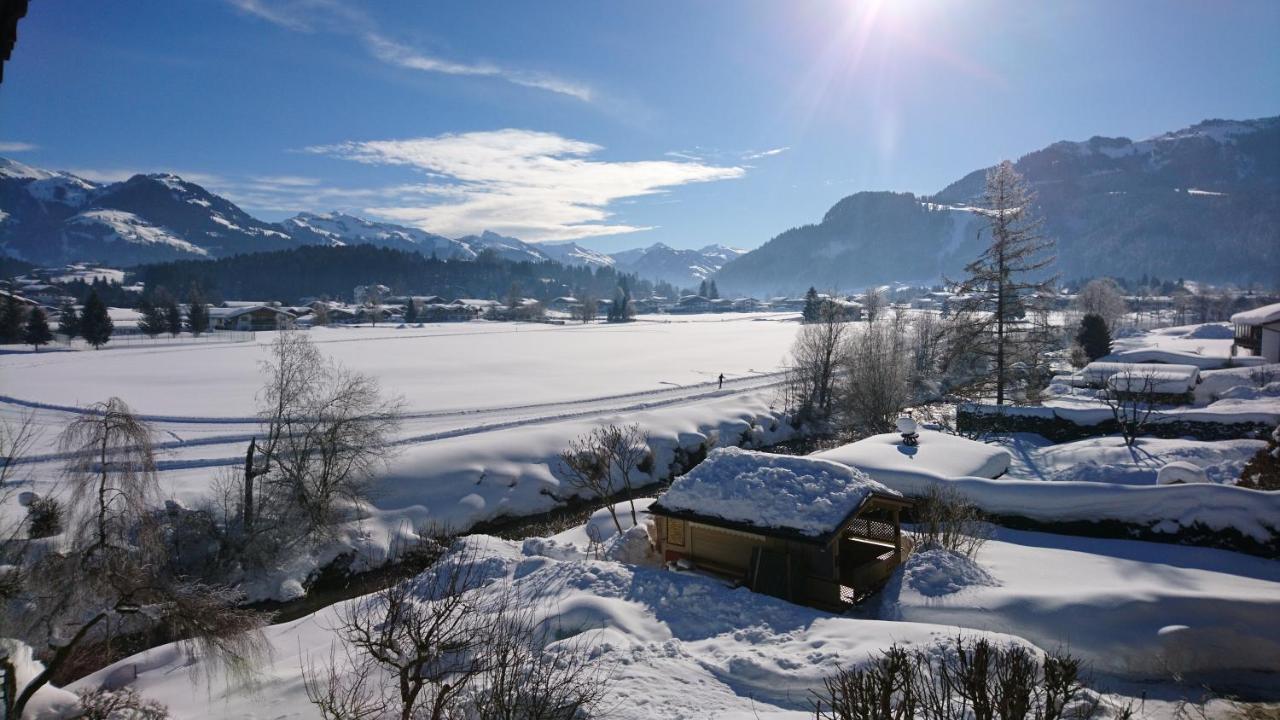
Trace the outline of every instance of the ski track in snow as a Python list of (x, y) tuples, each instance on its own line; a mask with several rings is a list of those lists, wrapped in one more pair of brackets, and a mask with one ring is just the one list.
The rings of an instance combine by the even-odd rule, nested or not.
[[(757, 391), (781, 385), (783, 372), (760, 372), (744, 378), (726, 379), (723, 389), (714, 381), (573, 400), (471, 409), (414, 411), (405, 413), (401, 436), (394, 444), (404, 446), (422, 444), (450, 438), (595, 416), (640, 411)], [(174, 437), (174, 441), (158, 442), (153, 447), (161, 453), (204, 447), (237, 446), (234, 454), (223, 457), (164, 459), (156, 461), (160, 471), (236, 465), (244, 461), (239, 446), (258, 435), (258, 419), (254, 417), (192, 417), (161, 415), (141, 415), (140, 419), (150, 423), (156, 431)], [(21, 413), (23, 409), (71, 415), (94, 412), (86, 408), (44, 403), (0, 395), (0, 413)], [(192, 425), (243, 426), (243, 432), (183, 440), (175, 431)], [(23, 464), (56, 462), (66, 459), (66, 453), (46, 453), (23, 458)], [(438, 425), (443, 428), (424, 433), (420, 430)], [(470, 422), (487, 417), (495, 418), (487, 422)]]

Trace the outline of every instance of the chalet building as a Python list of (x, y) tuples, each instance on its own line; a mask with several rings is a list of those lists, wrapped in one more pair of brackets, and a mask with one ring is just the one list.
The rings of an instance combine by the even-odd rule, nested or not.
[(293, 314), (281, 308), (267, 305), (255, 305), (244, 307), (209, 307), (210, 328), (221, 330), (263, 331), (291, 327), (296, 319)]
[(1280, 303), (1278, 303), (1231, 315), (1231, 322), (1234, 327), (1234, 343), (1232, 349), (1233, 356), (1248, 355), (1264, 358), (1267, 363), (1280, 363)]
[(725, 448), (713, 451), (705, 461), (677, 480), (648, 509), (655, 521), (657, 549), (667, 562), (722, 576), (758, 592), (817, 607), (839, 610), (877, 590), (909, 551), (909, 541), (901, 531), (900, 512), (912, 502), (858, 470), (830, 461)]

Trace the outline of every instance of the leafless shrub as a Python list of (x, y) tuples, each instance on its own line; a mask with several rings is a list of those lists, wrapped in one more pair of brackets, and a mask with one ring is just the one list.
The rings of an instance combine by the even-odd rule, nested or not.
[(889, 317), (867, 325), (859, 332), (851, 334), (845, 342), (840, 362), (845, 377), (841, 392), (841, 403), (851, 425), (866, 432), (880, 432), (890, 430), (898, 415), (911, 399), (912, 370), (906, 358), (907, 341), (903, 321), (897, 317)]
[(639, 521), (634, 502), (634, 489), (639, 469), (650, 455), (647, 437), (636, 424), (621, 426), (612, 424), (596, 428), (571, 442), (569, 448), (559, 454), (558, 468), (566, 480), (566, 484), (576, 492), (586, 493), (603, 501), (619, 533), (622, 527), (613, 504), (608, 500), (621, 489), (625, 490), (630, 504), (633, 525)]
[(913, 511), (916, 519), (913, 534), (915, 549), (942, 548), (973, 559), (992, 534), (992, 527), (985, 519), (981, 511), (959, 491), (952, 487), (932, 484), (923, 497), (917, 498)]
[(1099, 400), (1109, 409), (1126, 445), (1132, 447), (1148, 425), (1156, 409), (1158, 382), (1154, 371), (1125, 370), (1107, 379), (1098, 395)]
[(401, 583), (351, 605), (343, 615), (338, 631), (343, 653), (332, 650), (327, 667), (308, 663), (303, 672), (307, 696), (327, 720), (386, 717), (446, 719), (451, 718), (509, 719), (572, 718), (598, 705), (603, 698), (605, 671), (570, 641), (548, 648), (556, 629), (537, 622), (535, 603), (510, 591), (485, 591), (472, 550), (461, 549), (415, 581)]
[(161, 703), (143, 698), (133, 688), (124, 688), (114, 691), (99, 689), (80, 694), (79, 701), (80, 717), (84, 720), (166, 720), (169, 716), (167, 707)]
[(910, 651), (895, 645), (862, 667), (842, 669), (824, 681), (824, 687), (813, 699), (814, 717), (820, 720), (954, 720), (961, 717), (976, 720), (1053, 720), (1094, 717), (1099, 703), (1086, 689), (1080, 674), (1081, 661), (1063, 652), (1048, 653), (1042, 662), (1025, 646), (996, 644), (985, 638), (973, 640), (958, 637), (934, 647)]

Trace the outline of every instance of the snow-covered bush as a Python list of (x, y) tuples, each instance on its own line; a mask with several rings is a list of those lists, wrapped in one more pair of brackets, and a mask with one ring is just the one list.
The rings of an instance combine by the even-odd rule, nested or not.
[(922, 497), (917, 498), (913, 511), (915, 522), (913, 533), (914, 547), (919, 550), (943, 549), (971, 559), (991, 536), (992, 528), (976, 505), (961, 493), (953, 488), (941, 485), (931, 485)]
[(27, 505), (27, 533), (29, 538), (34, 539), (44, 538), (59, 534), (63, 529), (63, 508), (56, 498), (36, 496)]
[(1167, 463), (1158, 470), (1156, 482), (1160, 485), (1197, 483), (1205, 483), (1209, 482), (1205, 469), (1185, 461), (1173, 461)]
[(1246, 464), (1242, 471), (1238, 486), (1254, 489), (1272, 491), (1280, 491), (1280, 425), (1272, 433), (1267, 447), (1259, 450), (1257, 454)]
[(816, 720), (883, 720), (887, 719), (952, 720), (963, 717), (975, 720), (1052, 720), (1096, 717), (1099, 703), (1083, 682), (1081, 660), (1061, 651), (1046, 654), (1043, 658), (1023, 644), (999, 645), (983, 637), (972, 641), (961, 636), (931, 647), (909, 650), (895, 644), (861, 667), (846, 668), (825, 679), (823, 689), (814, 693), (813, 706)]

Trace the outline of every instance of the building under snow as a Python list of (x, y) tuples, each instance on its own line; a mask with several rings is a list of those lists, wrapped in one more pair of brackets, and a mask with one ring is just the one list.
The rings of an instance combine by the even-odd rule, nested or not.
[(665, 560), (729, 578), (759, 592), (824, 608), (839, 609), (879, 588), (905, 555), (909, 541), (901, 532), (900, 511), (912, 504), (906, 498), (859, 471), (832, 461), (754, 452), (731, 447), (716, 450), (690, 472), (676, 479), (648, 510), (655, 519), (658, 550)]
[(1230, 317), (1234, 328), (1234, 342), (1232, 350), (1233, 355), (1245, 354), (1262, 357), (1269, 363), (1280, 362), (1280, 302), (1235, 314)]

